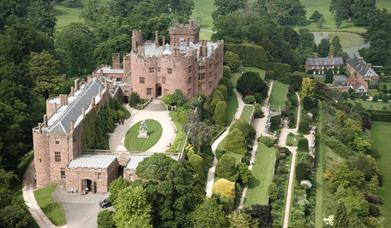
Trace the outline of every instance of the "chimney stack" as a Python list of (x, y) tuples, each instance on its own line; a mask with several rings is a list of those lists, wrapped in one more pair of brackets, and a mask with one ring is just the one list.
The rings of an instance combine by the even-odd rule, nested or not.
[(60, 98), (59, 96), (60, 100), (60, 106), (63, 106), (68, 105), (68, 95), (64, 94), (60, 94)]
[(112, 69), (121, 69), (120, 60), (120, 53), (113, 53), (112, 56)]
[(166, 42), (165, 40), (165, 36), (163, 34), (162, 39), (162, 46), (165, 46)]
[(79, 90), (80, 88), (80, 79), (75, 79), (74, 82), (74, 87), (75, 91)]
[(159, 32), (157, 31), (155, 31), (155, 43), (156, 47), (159, 47)]
[(48, 119), (46, 114), (44, 115), (43, 116), (43, 126), (46, 127), (48, 126)]
[(70, 93), (71, 98), (73, 96), (74, 96), (75, 89), (72, 85)]
[(92, 97), (91, 100), (91, 107), (95, 107), (96, 105), (95, 101), (95, 97)]

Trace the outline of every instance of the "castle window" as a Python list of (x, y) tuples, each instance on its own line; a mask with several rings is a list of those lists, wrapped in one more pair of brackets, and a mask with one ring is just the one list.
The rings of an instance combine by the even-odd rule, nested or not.
[(166, 79), (167, 78), (163, 77), (160, 79), (162, 80), (162, 84), (165, 84), (166, 83)]
[(145, 78), (144, 77), (140, 77), (139, 80), (140, 85), (141, 84), (145, 84)]
[(192, 72), (192, 68), (191, 64), (188, 68), (188, 73), (191, 73)]
[(191, 84), (192, 78), (190, 76), (188, 79), (188, 84)]
[(208, 83), (210, 88), (211, 86), (212, 88), (212, 82), (210, 81)]
[(147, 95), (152, 95), (152, 88), (147, 88)]
[(167, 72), (168, 74), (172, 74), (172, 68), (167, 68)]
[(154, 68), (152, 67), (150, 67), (149, 70), (150, 73), (153, 73), (154, 72)]
[(157, 67), (157, 72), (160, 72), (161, 70), (161, 68), (159, 67)]
[(55, 138), (55, 144), (59, 144), (60, 143), (60, 139), (59, 138)]
[(97, 179), (101, 179), (101, 174), (103, 173), (98, 173), (97, 175)]
[(60, 162), (61, 160), (61, 152), (55, 152), (55, 162)]
[(61, 168), (60, 173), (61, 179), (65, 179), (66, 178), (65, 173), (65, 169), (63, 168)]
[(192, 89), (190, 87), (188, 90), (188, 96), (192, 96)]
[(120, 78), (116, 78), (117, 83), (118, 82), (123, 80)]

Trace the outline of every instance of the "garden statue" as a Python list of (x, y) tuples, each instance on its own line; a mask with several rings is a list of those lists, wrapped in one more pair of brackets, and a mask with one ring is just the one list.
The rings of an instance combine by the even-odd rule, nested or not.
[(140, 125), (139, 132), (137, 138), (147, 138), (149, 137), (148, 132), (148, 130), (145, 120), (143, 120)]

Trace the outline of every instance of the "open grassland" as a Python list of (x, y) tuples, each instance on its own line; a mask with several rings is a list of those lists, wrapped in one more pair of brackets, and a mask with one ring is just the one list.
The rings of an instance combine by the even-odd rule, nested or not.
[(149, 137), (147, 138), (137, 138), (139, 131), (141, 123), (141, 121), (133, 125), (128, 131), (125, 138), (125, 146), (128, 151), (145, 151), (147, 150), (157, 143), (160, 138), (162, 134), (162, 127), (159, 122), (155, 121), (156, 120), (146, 119), (145, 123), (147, 127)]
[(390, 167), (391, 159), (391, 123), (381, 122), (373, 122), (371, 130), (371, 136), (373, 143), (374, 148), (379, 152), (380, 156), (377, 160), (380, 171), (383, 176), (383, 186), (380, 190), (380, 194), (384, 200), (384, 204), (382, 207), (382, 211), (384, 216), (387, 220), (385, 224), (390, 224), (391, 216), (391, 166)]
[[(63, 4), (59, 3), (55, 3), (54, 7), (55, 9), (55, 15), (57, 20), (56, 25), (56, 29), (60, 30), (67, 25), (71, 23), (78, 22), (82, 22), (81, 15), (81, 14), (83, 7), (77, 8), (73, 8), (65, 7)], [(101, 3), (109, 2), (111, 0), (99, 0), (100, 4)], [(82, 0), (82, 3), (84, 4), (88, 1), (86, 0)]]
[(257, 204), (264, 205), (268, 205), (269, 197), (269, 187), (272, 182), (273, 178), (274, 170), (276, 159), (276, 151), (274, 148), (270, 148), (259, 142), (256, 156), (255, 163), (252, 171), (253, 175), (250, 179), (247, 193), (245, 203), (245, 207), (249, 207), (252, 205)]
[(241, 114), (240, 119), (245, 121), (249, 122), (251, 121), (250, 117), (251, 118), (253, 113), (254, 107), (253, 105), (245, 105), (243, 109)]
[(57, 226), (61, 226), (66, 224), (66, 220), (64, 211), (61, 205), (60, 204), (53, 201), (52, 194), (56, 187), (56, 185), (51, 183), (48, 187), (44, 188), (34, 191), (34, 194), (37, 202), (40, 207), (45, 214), (50, 220), (53, 224)]
[(272, 91), (271, 93), (269, 103), (270, 101), (270, 107), (272, 108), (276, 108), (280, 107), (283, 109), (285, 106), (285, 102), (287, 101), (288, 85), (280, 82), (278, 81), (274, 81)]
[(217, 8), (214, 5), (214, 0), (194, 0), (194, 6), (191, 18), (195, 19), (200, 25), (201, 26), (200, 37), (202, 39), (208, 39), (208, 41), (213, 33), (212, 28), (213, 30), (213, 22), (212, 15), (213, 11)]

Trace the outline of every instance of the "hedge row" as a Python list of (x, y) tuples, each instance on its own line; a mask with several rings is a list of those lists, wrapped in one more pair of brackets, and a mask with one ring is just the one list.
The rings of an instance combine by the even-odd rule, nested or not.
[(368, 111), (370, 115), (372, 120), (374, 121), (391, 122), (391, 112), (387, 111), (375, 110), (368, 110)]
[(235, 53), (238, 54), (243, 63), (243, 65), (247, 66), (251, 66), (260, 68), (264, 68), (265, 67), (267, 62), (268, 62), (267, 55), (265, 49), (261, 46), (256, 45), (252, 44), (225, 44), (225, 47), (226, 51), (230, 51)]

